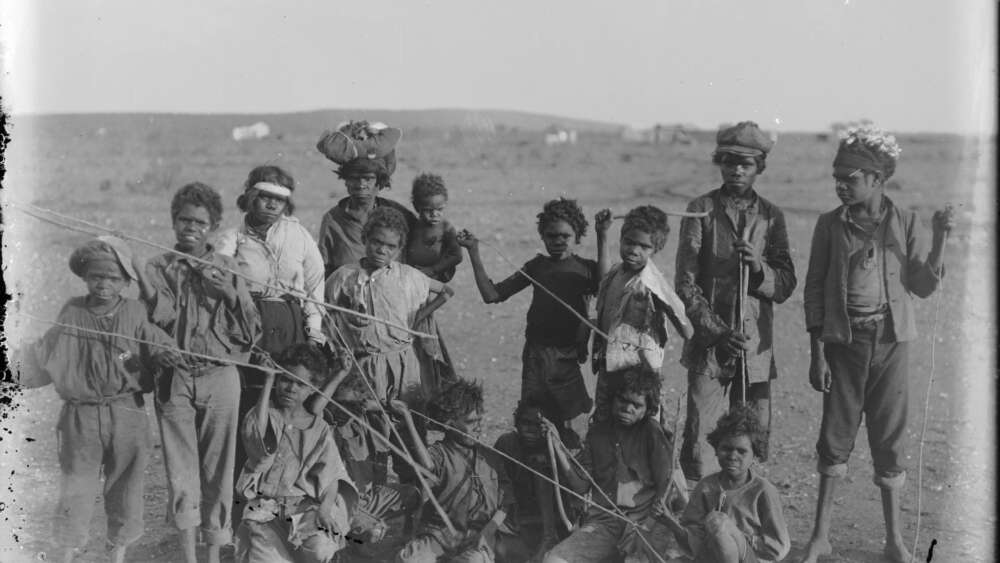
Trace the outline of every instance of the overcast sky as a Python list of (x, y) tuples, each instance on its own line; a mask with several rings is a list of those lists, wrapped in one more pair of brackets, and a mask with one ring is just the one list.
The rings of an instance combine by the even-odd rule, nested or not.
[(895, 131), (973, 131), (993, 124), (996, 73), (994, 0), (631, 0), (620, 2), (515, 0), (487, 3), (464, 0), (396, 1), (266, 1), (2, 0), (4, 104), (15, 113), (86, 112), (278, 112), (333, 108), (461, 108), (521, 110), (647, 126), (657, 122), (686, 122), (708, 127), (749, 118), (780, 130), (824, 130), (831, 122), (865, 117)]

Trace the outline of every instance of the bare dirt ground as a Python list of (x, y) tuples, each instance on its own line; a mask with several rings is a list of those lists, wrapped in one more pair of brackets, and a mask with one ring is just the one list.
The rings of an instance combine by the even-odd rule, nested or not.
[[(925, 220), (947, 200), (959, 206), (961, 224), (948, 242), (946, 284), (935, 296), (917, 303), (919, 338), (911, 348), (909, 451), (903, 518), (908, 543), (917, 531), (917, 501), (920, 494), (920, 562), (934, 540), (934, 561), (992, 562), (995, 521), (994, 415), (994, 318), (992, 165), (977, 165), (995, 151), (957, 138), (905, 136), (897, 178), (903, 189), (888, 193), (900, 206), (917, 208)], [(224, 227), (240, 220), (234, 202), (249, 169), (267, 161), (287, 168), (298, 180), (296, 214), (315, 235), (321, 216), (345, 190), (312, 147), (321, 129), (286, 132), (282, 138), (237, 145), (220, 131), (194, 133), (165, 125), (160, 117), (143, 129), (98, 133), (98, 120), (69, 128), (16, 129), (7, 159), (5, 201), (25, 201), (170, 245), (169, 198), (181, 184), (199, 179), (221, 190), (226, 206)], [(442, 173), (451, 192), (448, 218), (460, 228), (469, 228), (520, 265), (541, 249), (533, 222), (544, 201), (559, 196), (578, 198), (589, 216), (605, 206), (619, 212), (646, 202), (679, 211), (690, 198), (718, 186), (718, 173), (710, 163), (711, 143), (687, 146), (625, 144), (615, 137), (582, 136), (576, 146), (544, 147), (538, 134), (481, 132), (447, 137), (430, 131), (405, 137), (390, 197), (407, 202), (410, 180), (421, 171)], [(782, 493), (794, 548), (787, 561), (796, 561), (810, 533), (816, 493), (815, 452), (822, 398), (807, 385), (808, 339), (803, 327), (802, 292), (810, 236), (818, 213), (837, 205), (829, 176), (835, 143), (804, 134), (780, 139), (757, 186), (760, 193), (785, 208), (800, 286), (786, 303), (776, 307), (778, 378), (775, 386), (771, 459), (761, 469)], [(0, 562), (45, 560), (54, 533), (49, 520), (60, 488), (53, 430), (61, 402), (51, 388), (11, 393), (13, 404), (4, 405), (0, 471), (7, 482), (0, 492)], [(527, 292), (502, 305), (483, 305), (466, 263), (452, 282), (457, 294), (438, 315), (459, 373), (485, 382), (488, 408), (483, 438), (489, 443), (508, 428), (518, 393), (524, 318), (530, 298)], [(65, 300), (86, 290), (65, 265), (70, 249), (87, 236), (42, 223), (4, 208), (4, 277), (14, 295), (6, 325), (9, 346), (40, 334), (46, 326), (17, 316), (19, 310), (52, 320)], [(863, 429), (850, 465), (851, 473), (835, 500), (833, 562), (879, 562), (884, 532), (878, 490), (871, 484), (871, 460)], [(153, 431), (156, 448), (146, 473), (146, 533), (129, 554), (130, 561), (168, 562), (180, 559), (172, 530), (165, 522), (166, 491), (158, 438)], [(684, 370), (678, 365), (679, 339), (674, 337), (663, 373), (672, 398), (684, 393)], [(99, 506), (85, 561), (102, 561), (104, 520)], [(918, 454), (925, 393), (932, 368), (934, 377), (923, 447), (922, 486), (918, 491)], [(498, 280), (513, 271), (492, 248), (482, 248), (488, 270)], [(672, 278), (676, 227), (656, 263)], [(596, 255), (592, 231), (578, 250), (582, 256)], [(145, 258), (158, 253), (154, 249), (132, 245)], [(973, 192), (976, 184), (990, 189), (988, 198)]]

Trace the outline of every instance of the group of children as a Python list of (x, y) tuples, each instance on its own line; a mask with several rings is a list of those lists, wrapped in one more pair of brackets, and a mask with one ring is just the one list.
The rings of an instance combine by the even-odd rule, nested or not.
[[(407, 539), (396, 561), (669, 561), (741, 562), (782, 560), (791, 545), (777, 490), (752, 467), (766, 457), (770, 418), (761, 415), (771, 390), (756, 391), (773, 376), (770, 302), (782, 302), (795, 286), (781, 212), (751, 189), (767, 154), (755, 124), (745, 122), (719, 133), (718, 159), (725, 185), (689, 207), (678, 257), (678, 296), (651, 260), (668, 240), (667, 213), (652, 205), (635, 207), (623, 217), (616, 265), (609, 255), (610, 209), (596, 213), (597, 260), (575, 254), (589, 224), (576, 200), (546, 202), (536, 224), (546, 250), (498, 284), (489, 279), (476, 237), (443, 219), (449, 195), (439, 175), (422, 174), (412, 183), (415, 214), (380, 196), (394, 168), (393, 145), (364, 142), (393, 137), (385, 128), (353, 127), (371, 153), (336, 160), (349, 194), (324, 216), (317, 244), (296, 222), (290, 223), (293, 180), (277, 166), (254, 169), (239, 204), (247, 213), (245, 226), (210, 243), (223, 215), (218, 193), (201, 183), (178, 190), (170, 206), (176, 250), (142, 263), (119, 238), (101, 237), (73, 251), (69, 268), (87, 284), (88, 294), (66, 303), (53, 329), (28, 353), (20, 381), (30, 387), (52, 382), (65, 402), (57, 425), (63, 481), (57, 513), (57, 538), (70, 562), (84, 545), (102, 470), (110, 557), (118, 562), (143, 530), (143, 476), (150, 448), (144, 394), (154, 392), (170, 496), (168, 513), (180, 534), (185, 561), (196, 562), (197, 529), (212, 563), (235, 537), (237, 561), (329, 561), (348, 545), (353, 550), (381, 541), (390, 517), (404, 514)], [(881, 191), (899, 156), (895, 142), (876, 130), (858, 130), (841, 143), (833, 174), (844, 206), (821, 217), (814, 236), (806, 287), (807, 326), (813, 338), (812, 385), (826, 394), (819, 445), (821, 482), (816, 527), (805, 562), (827, 553), (833, 486), (843, 474), (862, 413), (866, 415), (887, 525), (886, 555), (898, 562), (906, 557), (899, 531), (902, 429), (905, 424), (905, 343), (915, 335), (908, 294), (930, 295), (940, 277), (943, 234), (953, 226), (950, 211), (934, 214), (934, 246), (924, 259), (915, 215), (897, 210)], [(456, 376), (433, 313), (448, 300), (464, 247), (483, 302), (496, 304), (533, 285), (525, 330), (520, 399), (514, 411), (514, 429), (490, 448), (477, 439), (485, 410), (482, 385)], [(686, 481), (675, 471), (674, 436), (661, 425), (661, 370), (670, 326), (684, 338), (690, 390), (737, 395), (727, 409), (689, 398), (689, 410), (714, 417), (685, 424)], [(746, 269), (756, 331), (722, 314), (735, 303), (727, 259)], [(701, 440), (711, 446), (719, 471), (702, 472)], [(589, 361), (597, 379), (591, 398), (580, 366)], [(121, 295), (132, 280), (139, 284), (140, 302)], [(428, 429), (443, 431), (443, 440), (427, 445)], [(236, 368), (260, 371), (254, 383)], [(317, 281), (319, 255), (326, 281)], [(705, 264), (693, 273), (681, 263)]]

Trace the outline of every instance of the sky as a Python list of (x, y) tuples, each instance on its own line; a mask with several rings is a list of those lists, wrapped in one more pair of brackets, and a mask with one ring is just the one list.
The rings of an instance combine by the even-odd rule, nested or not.
[(867, 118), (892, 131), (974, 132), (993, 129), (996, 98), (996, 3), (992, 0), (754, 0), (632, 0), (617, 3), (574, 0), (479, 2), (464, 0), (353, 2), (342, 1), (180, 0), (147, 3), (130, 0), (0, 0), (2, 87), (5, 111), (16, 113), (125, 112), (265, 113), (337, 108), (408, 109), (441, 108), (504, 109), (545, 113), (646, 127), (656, 123), (691, 123), (705, 128), (749, 118), (776, 130), (826, 130), (832, 122)]

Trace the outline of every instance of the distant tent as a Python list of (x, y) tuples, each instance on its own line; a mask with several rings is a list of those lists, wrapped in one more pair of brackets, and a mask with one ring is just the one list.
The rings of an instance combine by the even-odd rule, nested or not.
[(549, 146), (565, 144), (576, 144), (577, 140), (577, 130), (567, 129), (551, 125), (543, 133), (544, 137), (543, 138), (546, 145)]
[(270, 135), (270, 128), (265, 122), (257, 122), (251, 125), (235, 127), (232, 131), (232, 137), (235, 141), (254, 140), (264, 139)]

